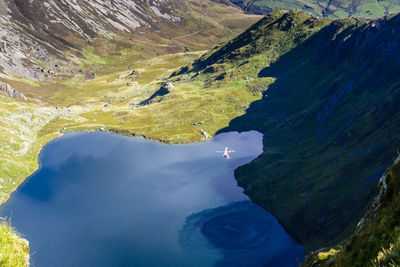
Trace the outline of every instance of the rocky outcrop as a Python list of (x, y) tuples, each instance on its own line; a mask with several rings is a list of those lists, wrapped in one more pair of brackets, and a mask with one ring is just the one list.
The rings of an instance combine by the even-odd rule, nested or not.
[(210, 137), (210, 136), (206, 131), (202, 130), (200, 130), (201, 134), (207, 139), (211, 138)]
[(112, 39), (122, 36), (132, 35), (142, 28), (146, 27), (155, 31), (160, 24), (178, 27), (182, 19), (178, 11), (185, 8), (185, 3), (181, 0), (152, 1), (148, 0), (126, 0), (105, 1), (101, 0), (61, 1), (22, 0), (8, 1), (0, 0), (0, 66), (7, 72), (28, 78), (37, 78), (43, 76), (37, 69), (37, 61), (42, 62), (50, 66), (57, 62), (64, 64), (68, 63), (69, 59), (65, 57), (64, 50), (82, 50), (82, 44), (100, 35)]
[(27, 100), (27, 98), (21, 93), (15, 89), (13, 88), (8, 84), (0, 83), (0, 94), (11, 98), (15, 98), (25, 100)]
[[(362, 219), (361, 219), (357, 225), (357, 229), (362, 227), (371, 220), (372, 220), (380, 209), (382, 204), (382, 200), (388, 188), (387, 177), (387, 173), (385, 172), (380, 179), (378, 183), (378, 186), (379, 192), (375, 199), (374, 200), (370, 205), (366, 213)], [(399, 164), (400, 160), (400, 154), (395, 160), (393, 165), (395, 165)]]
[(328, 247), (320, 251), (313, 252), (307, 257), (305, 263), (301, 266), (322, 266), (399, 266), (400, 262), (400, 258), (397, 256), (400, 248), (400, 242), (398, 230), (399, 224), (399, 214), (398, 210), (400, 199), (399, 195), (400, 187), (400, 157), (398, 157), (392, 166), (388, 168), (379, 181), (378, 186), (379, 192), (375, 199), (369, 206), (366, 213), (357, 225), (357, 229), (349, 239), (334, 248)]
[(162, 97), (170, 93), (174, 88), (174, 87), (173, 83), (169, 82), (168, 83), (164, 83), (156, 92), (147, 99), (141, 102), (139, 105), (142, 106), (150, 104), (154, 102), (159, 102), (163, 99), (159, 98)]
[(6, 53), (7, 47), (5, 42), (0, 42), (0, 53)]

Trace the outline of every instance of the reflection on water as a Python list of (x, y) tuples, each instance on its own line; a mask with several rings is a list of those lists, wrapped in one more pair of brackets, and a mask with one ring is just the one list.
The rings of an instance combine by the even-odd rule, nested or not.
[[(33, 266), (202, 266), (225, 265), (294, 265), (303, 257), (303, 248), (294, 242), (271, 215), (251, 203), (236, 184), (233, 175), (234, 169), (258, 156), (262, 151), (262, 135), (256, 132), (221, 134), (209, 142), (181, 145), (168, 145), (138, 138), (131, 138), (103, 133), (80, 133), (68, 134), (49, 143), (40, 154), (41, 168), (21, 186), (1, 208), (0, 216), (11, 218), (12, 225), (30, 241)], [(230, 146), (237, 151), (232, 156), (232, 160), (227, 160), (214, 151)]]
[(304, 259), (302, 255), (304, 252), (302, 246), (298, 244), (289, 236), (285, 232), (273, 216), (254, 204), (250, 201), (233, 202), (225, 206), (203, 211), (187, 218), (186, 223), (180, 232), (180, 243), (186, 249), (188, 254), (193, 253), (201, 247), (216, 248), (222, 252), (223, 256), (215, 265), (219, 266), (298, 266)]

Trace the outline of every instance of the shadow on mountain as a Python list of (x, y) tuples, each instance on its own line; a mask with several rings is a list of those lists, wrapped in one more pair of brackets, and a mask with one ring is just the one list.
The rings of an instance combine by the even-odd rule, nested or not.
[(271, 212), (293, 236), (302, 241), (308, 251), (339, 242), (351, 234), (368, 205), (377, 192), (377, 181), (392, 162), (400, 145), (400, 111), (398, 107), (400, 96), (400, 16), (385, 20), (380, 20), (373, 23), (361, 23), (357, 26), (344, 27), (344, 20), (333, 22), (288, 53), (282, 56), (270, 66), (260, 71), (259, 77), (277, 77), (276, 82), (270, 86), (261, 100), (252, 103), (245, 114), (231, 121), (230, 125), (218, 132), (256, 130), (264, 134), (264, 153), (251, 163), (241, 167), (235, 171), (237, 180), (251, 199)]
[(160, 98), (170, 93), (171, 91), (171, 85), (166, 83), (167, 84), (164, 84), (155, 92), (147, 99), (139, 103), (140, 106), (148, 105), (155, 102), (159, 102), (163, 99)]

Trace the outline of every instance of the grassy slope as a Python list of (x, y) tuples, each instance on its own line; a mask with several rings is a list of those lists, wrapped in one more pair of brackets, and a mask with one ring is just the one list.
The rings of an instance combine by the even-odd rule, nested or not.
[[(86, 80), (82, 77), (46, 84), (42, 90), (58, 88), (63, 88), (50, 95), (43, 94), (43, 98), (52, 104), (45, 106), (38, 104), (0, 97), (0, 137), (1, 142), (0, 175), (0, 199), (3, 203), (24, 179), (37, 169), (38, 153), (45, 144), (65, 131), (98, 130), (102, 128), (125, 135), (144, 135), (155, 140), (178, 143), (201, 141), (206, 139), (199, 130), (203, 130), (212, 135), (221, 128), (228, 126), (230, 120), (244, 113), (248, 104), (260, 98), (260, 94), (255, 94), (240, 82), (233, 82), (220, 87), (215, 86), (203, 90), (203, 81), (176, 83), (174, 90), (161, 101), (145, 106), (136, 105), (150, 96), (162, 85), (158, 78), (166, 77), (179, 67), (190, 62), (199, 53), (182, 53), (161, 56), (134, 64), (130, 70), (121, 71), (105, 75), (92, 80)], [(8, 250), (15, 248), (15, 243), (5, 237), (11, 235), (17, 238), (10, 228), (5, 227), (0, 233), (1, 243)], [(17, 260), (22, 267), (24, 257), (16, 253), (12, 259), (0, 254), (2, 260), (9, 262)], [(138, 74), (137, 78), (127, 77), (131, 72), (133, 67)], [(26, 252), (18, 250), (21, 254)]]
[(35, 104), (13, 100), (0, 96), (0, 126), (1, 146), (0, 151), (1, 155), (0, 162), (0, 201), (2, 203), (8, 199), (10, 193), (14, 191), (17, 186), (29, 175), (37, 169), (38, 165), (37, 160), (37, 156), (42, 146), (57, 134), (51, 134), (47, 136), (38, 137), (38, 133), (41, 129), (45, 125), (59, 114), (56, 110), (48, 107), (41, 107)]
[(400, 163), (398, 160), (395, 164), (387, 170), (380, 184), (380, 194), (375, 203), (369, 207), (370, 214), (363, 224), (348, 241), (330, 250), (331, 254), (327, 251), (320, 251), (309, 256), (304, 266), (396, 266), (400, 265)]
[[(248, 0), (238, 1), (243, 3), (245, 6), (250, 4), (248, 10), (259, 13), (266, 12), (272, 10), (278, 10), (282, 9), (289, 10), (302, 10), (307, 11), (319, 16), (327, 16), (333, 18), (344, 18), (350, 16), (369, 18), (376, 18), (395, 13), (400, 11), (400, 5), (398, 1), (394, 0), (379, 1), (375, 0), (344, 0), (340, 1), (314, 0), (296, 0), (292, 1), (286, 0), (258, 0), (252, 1)], [(235, 0), (231, 1), (235, 3)]]
[(0, 266), (9, 267), (22, 267), (29, 266), (29, 245), (27, 241), (21, 238), (20, 238), (19, 234), (14, 231), (7, 223), (2, 222), (0, 225), (0, 234), (1, 238), (0, 247)]
[[(39, 136), (39, 131), (51, 120), (58, 116), (68, 117), (69, 115), (50, 107), (44, 107), (37, 104), (19, 101), (13, 99), (5, 98), (0, 96), (0, 199), (0, 203), (5, 202), (9, 196), (24, 179), (37, 169), (38, 165), (37, 159), (40, 150), (51, 139), (59, 135), (55, 132)], [(29, 262), (29, 249), (28, 242), (20, 237), (7, 223), (0, 221), (0, 266), (28, 266)]]

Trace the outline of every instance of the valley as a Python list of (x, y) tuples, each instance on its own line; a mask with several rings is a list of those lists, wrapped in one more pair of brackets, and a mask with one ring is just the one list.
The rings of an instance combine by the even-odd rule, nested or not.
[[(335, 13), (323, 18), (318, 7), (313, 11), (268, 11), (268, 16), (248, 15), (225, 1), (118, 1), (108, 6), (101, 1), (90, 2), (82, 1), (0, 1), (0, 7), (7, 6), (7, 12), (0, 13), (0, 23), (3, 27), (0, 37), (0, 89), (0, 106), (0, 204), (4, 203), (25, 179), (37, 170), (39, 153), (48, 142), (68, 132), (87, 131), (100, 131), (144, 138), (172, 144), (179, 144), (206, 141), (218, 133), (256, 130), (263, 134), (263, 153), (251, 162), (236, 169), (235, 178), (253, 202), (269, 211), (293, 237), (304, 245), (308, 258), (305, 264), (336, 264), (336, 260), (349, 265), (354, 255), (343, 250), (349, 237), (358, 231), (357, 225), (379, 191), (377, 187), (379, 180), (393, 163), (400, 145), (399, 130), (400, 114), (397, 109), (400, 98), (399, 90), (400, 56), (400, 16), (396, 14), (379, 19), (345, 18), (350, 13)], [(0, 245), (0, 260), (12, 266), (29, 264), (27, 243), (3, 223), (0, 234), (6, 241)], [(358, 259), (359, 264), (374, 260), (382, 248), (377, 236), (369, 255)], [(398, 248), (397, 231), (383, 246)], [(312, 253), (333, 246), (330, 254)], [(378, 17), (382, 14), (374, 12), (368, 17)]]
[[(174, 49), (175, 44), (166, 45), (166, 40), (147, 40), (147, 45), (131, 41), (128, 47), (121, 49), (119, 36), (113, 38), (100, 36), (94, 39), (79, 51), (81, 57), (64, 65), (60, 63), (51, 65), (47, 62), (39, 63), (44, 72), (30, 64), (37, 64), (35, 59), (21, 69), (26, 73), (33, 69), (38, 73), (36, 79), (18, 76), (19, 71), (7, 72), (7, 66), (3, 65), (3, 72), (0, 76), (0, 83), (7, 84), (28, 98), (26, 100), (1, 96), (1, 136), (3, 151), (1, 174), (1, 201), (5, 201), (10, 193), (19, 185), (24, 178), (37, 169), (37, 156), (42, 146), (50, 140), (66, 131), (93, 130), (108, 130), (129, 135), (144, 135), (156, 140), (168, 142), (186, 142), (203, 140), (199, 127), (194, 127), (193, 123), (205, 121), (204, 130), (212, 133), (227, 125), (229, 120), (244, 110), (235, 108), (223, 115), (209, 115), (219, 111), (207, 109), (206, 105), (212, 105), (214, 101), (218, 101), (222, 91), (215, 90), (201, 96), (195, 86), (180, 87), (174, 88), (174, 97), (169, 101), (153, 105), (141, 106), (140, 103), (148, 98), (162, 86), (164, 80), (174, 71), (181, 66), (189, 63), (202, 54), (201, 50), (192, 52), (166, 53), (163, 48)], [(232, 35), (240, 23), (246, 17), (242, 27), (246, 28), (256, 17), (248, 17), (242, 14), (231, 20), (236, 20), (232, 29), (228, 31), (210, 18), (210, 27), (218, 27), (217, 35)], [(200, 100), (198, 106), (205, 105), (204, 114), (199, 113), (199, 117), (183, 117), (197, 108), (183, 103), (184, 99)], [(180, 38), (180, 47), (187, 43), (200, 44), (192, 39), (201, 38), (193, 35), (189, 39)], [(184, 106), (177, 113), (172, 115), (176, 120), (171, 120), (171, 114), (160, 111), (174, 108)], [(249, 93), (237, 103), (250, 102), (256, 98)], [(226, 12), (226, 8), (218, 10), (212, 7), (213, 13)], [(187, 8), (195, 9), (197, 4), (193, 2)], [(211, 45), (216, 41), (207, 39), (207, 46)], [(52, 74), (47, 73), (50, 68)], [(23, 46), (15, 48), (23, 49)]]
[(229, 1), (238, 6), (248, 13), (259, 14), (267, 14), (272, 11), (277, 10), (302, 10), (313, 14), (319, 16), (333, 18), (357, 17), (366, 18), (377, 18), (392, 14), (400, 11), (399, 6), (399, 2), (395, 0), (384, 1), (374, 0), (341, 0), (337, 1), (319, 0), (296, 0), (292, 1), (286, 0), (279, 1), (273, 0), (231, 0)]

